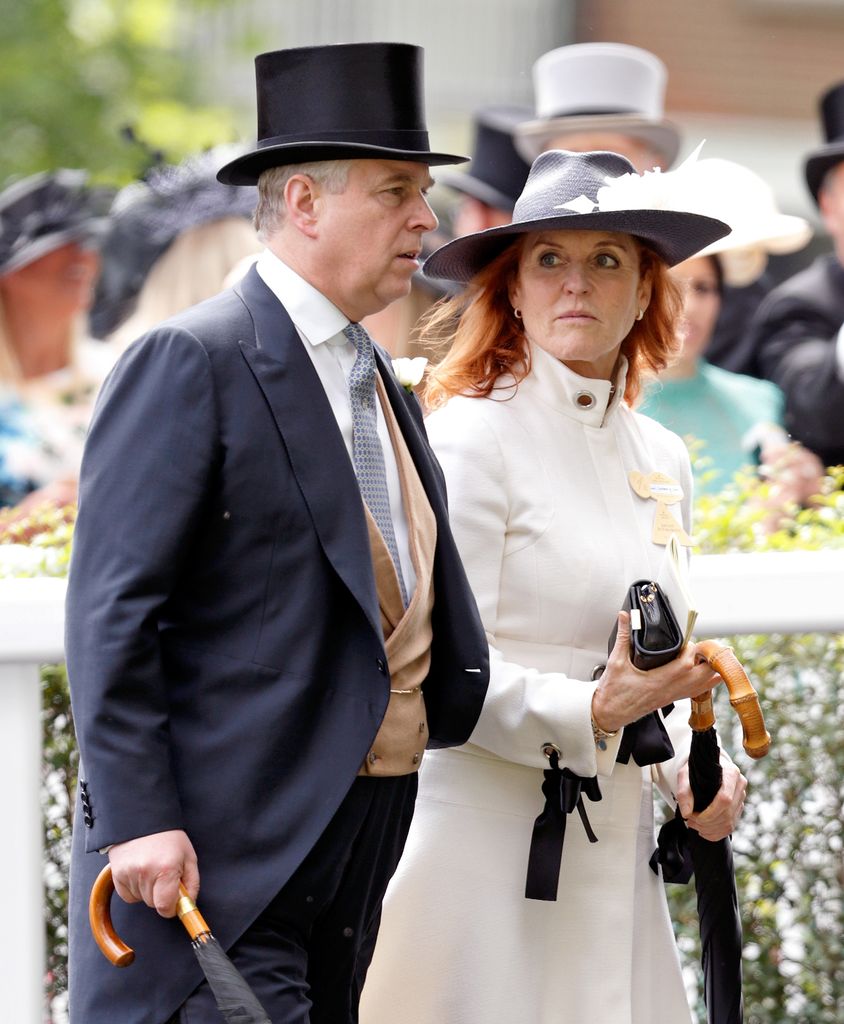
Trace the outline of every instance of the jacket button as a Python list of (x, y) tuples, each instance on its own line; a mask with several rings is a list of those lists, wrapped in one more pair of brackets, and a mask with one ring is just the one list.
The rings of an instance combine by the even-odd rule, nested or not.
[(376, 665), (378, 669), (382, 674), (386, 674), (386, 670), (387, 666), (384, 660), (379, 657), (376, 661)]
[(596, 681), (601, 678), (606, 668), (606, 664), (600, 664), (593, 667), (591, 671), (590, 678), (592, 681)]

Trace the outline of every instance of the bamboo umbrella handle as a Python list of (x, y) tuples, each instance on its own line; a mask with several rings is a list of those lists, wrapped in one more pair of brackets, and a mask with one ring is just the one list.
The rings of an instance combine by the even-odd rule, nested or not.
[[(724, 646), (712, 640), (704, 640), (696, 644), (697, 651), (724, 681), (730, 694), (730, 703), (737, 713), (742, 724), (744, 749), (751, 758), (758, 759), (766, 755), (770, 747), (771, 738), (767, 731), (757, 694), (741, 664), (730, 647)], [(690, 721), (692, 728), (699, 731), (714, 724), (710, 691), (694, 699), (692, 703), (693, 711)]]
[[(119, 967), (129, 966), (134, 960), (136, 954), (117, 934), (112, 923), (110, 909), (111, 899), (114, 889), (111, 865), (106, 863), (94, 883), (89, 901), (89, 919), (94, 939), (102, 952), (111, 963)], [(182, 884), (180, 884), (180, 895), (177, 905), (177, 914), (193, 941), (206, 941), (211, 933), (207, 924)]]

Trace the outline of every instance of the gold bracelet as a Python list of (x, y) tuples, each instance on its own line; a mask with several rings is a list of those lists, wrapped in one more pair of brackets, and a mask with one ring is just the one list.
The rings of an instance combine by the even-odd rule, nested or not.
[(616, 737), (620, 729), (613, 731), (606, 731), (598, 725), (593, 715), (590, 714), (593, 737), (596, 747), (602, 751), (607, 750), (607, 745), (606, 740)]

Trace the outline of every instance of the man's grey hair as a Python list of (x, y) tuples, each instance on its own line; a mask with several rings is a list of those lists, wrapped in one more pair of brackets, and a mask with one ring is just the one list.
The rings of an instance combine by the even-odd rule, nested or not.
[(287, 183), (293, 176), (300, 174), (308, 176), (329, 193), (336, 194), (345, 191), (352, 160), (326, 160), (273, 167), (261, 173), (258, 179), (258, 201), (254, 216), (255, 229), (261, 242), (266, 243), (284, 222), (286, 214), (284, 191)]

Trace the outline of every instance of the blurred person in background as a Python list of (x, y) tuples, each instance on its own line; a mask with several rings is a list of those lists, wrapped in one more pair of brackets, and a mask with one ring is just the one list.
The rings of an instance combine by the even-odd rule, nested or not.
[(437, 175), (437, 182), (458, 194), (459, 199), (451, 216), (452, 234), (456, 237), (509, 223), (515, 203), (522, 191), (531, 166), (516, 149), (512, 133), (529, 115), (527, 108), (508, 106), (489, 106), (477, 110), (473, 117), (473, 141), (471, 162), (465, 171), (444, 170)]
[(43, 501), (61, 505), (74, 501), (83, 443), (96, 392), (113, 359), (111, 347), (89, 337), (87, 319), (101, 262), (97, 247), (107, 224), (107, 211), (114, 192), (89, 186), (86, 171), (62, 169), (17, 180), (0, 192), (0, 506), (20, 506), (16, 513), (24, 514)]
[[(679, 127), (663, 115), (668, 76), (666, 65), (654, 54), (637, 46), (607, 42), (570, 44), (550, 51), (537, 58), (533, 70), (536, 117), (521, 124), (516, 130), (516, 144), (525, 159), (532, 160), (545, 149), (563, 149), (571, 151), (608, 150), (626, 156), (640, 174), (655, 168), (665, 171), (672, 167), (680, 151), (681, 137)], [(710, 362), (737, 372), (758, 374), (747, 346), (742, 344), (750, 319), (773, 283), (764, 271), (750, 283), (738, 287), (726, 282), (722, 292), (719, 315), (709, 343)]]
[(785, 395), (785, 425), (791, 435), (817, 454), (825, 466), (844, 464), (844, 81), (829, 88), (820, 99), (820, 111), (826, 142), (808, 154), (804, 167), (806, 181), (832, 243), (833, 251), (818, 257), (812, 264), (772, 290), (758, 310), (751, 326), (751, 343), (762, 375), (779, 386)]
[(241, 151), (233, 147), (217, 147), (173, 165), (167, 164), (153, 168), (142, 181), (133, 183), (119, 192), (111, 210), (111, 225), (103, 245), (103, 268), (91, 317), (92, 327), (98, 336), (108, 336), (120, 350), (161, 321), (220, 292), (229, 282), (232, 271), (243, 273), (262, 248), (251, 221), (257, 201), (257, 189), (228, 186), (215, 180), (216, 168)]
[[(681, 175), (671, 171), (659, 180), (673, 208), (693, 210), (711, 216), (718, 214), (733, 228), (730, 234), (670, 271), (683, 289), (684, 307), (679, 329), (682, 346), (676, 361), (664, 369), (646, 390), (640, 410), (683, 437), (692, 437), (703, 442), (706, 471), (696, 478), (696, 492), (719, 492), (740, 470), (758, 466), (759, 474), (771, 482), (770, 502), (775, 510), (804, 505), (819, 490), (824, 468), (814, 454), (790, 440), (783, 426), (783, 394), (773, 383), (718, 368), (708, 361), (708, 351), (721, 307), (725, 283), (741, 288), (751, 284), (764, 272), (770, 253), (785, 254), (802, 249), (811, 238), (811, 227), (805, 219), (780, 213), (768, 183), (748, 168), (731, 161), (711, 158), (686, 162)], [(674, 179), (684, 182), (677, 192), (670, 187)]]

